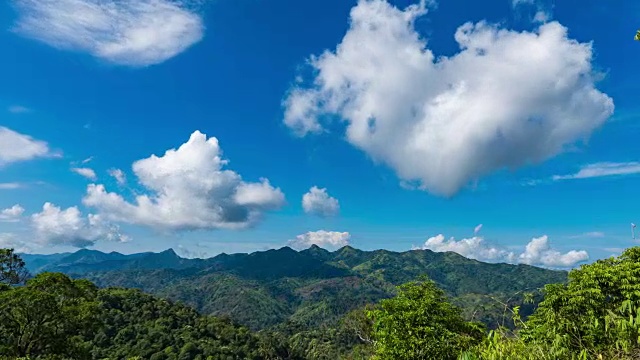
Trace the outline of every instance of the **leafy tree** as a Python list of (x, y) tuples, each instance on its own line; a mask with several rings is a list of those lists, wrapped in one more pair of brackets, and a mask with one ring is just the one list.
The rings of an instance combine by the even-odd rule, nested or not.
[(0, 292), (0, 354), (18, 357), (66, 356), (78, 359), (89, 358), (87, 338), (92, 337), (92, 333), (98, 323), (98, 304), (95, 300), (97, 292), (97, 287), (85, 280), (73, 280), (62, 274), (54, 273), (43, 273), (28, 281), (26, 285)]
[(0, 249), (0, 284), (13, 285), (21, 284), (27, 280), (29, 274), (25, 266), (25, 262), (15, 253), (13, 249)]
[[(568, 284), (548, 284), (544, 289), (545, 298), (526, 322), (519, 321), (520, 326), (513, 332), (502, 329), (490, 333), (489, 337), (478, 348), (460, 357), (465, 360), (478, 359), (498, 360), (505, 359), (528, 360), (613, 359), (637, 359), (640, 353), (640, 246), (624, 250), (622, 256), (597, 261), (570, 272)], [(518, 308), (514, 308), (514, 317), (518, 322)]]
[(525, 341), (532, 342), (546, 342), (552, 345), (562, 353), (583, 353), (590, 358), (595, 358), (599, 355), (615, 351), (626, 354), (640, 350), (638, 341), (640, 334), (640, 246), (625, 250), (619, 258), (611, 258), (584, 265), (580, 269), (570, 272), (568, 284), (554, 284), (545, 286), (545, 298), (531, 317), (521, 333)]
[(396, 297), (382, 301), (377, 309), (369, 312), (369, 316), (374, 320), (373, 331), (375, 354), (375, 359), (413, 360), (424, 359), (456, 359), (458, 354), (481, 341), (483, 333), (481, 324), (466, 322), (462, 317), (460, 309), (452, 305), (448, 302), (444, 292), (436, 286), (433, 281), (424, 278), (419, 281), (406, 284), (399, 287), (399, 292)]

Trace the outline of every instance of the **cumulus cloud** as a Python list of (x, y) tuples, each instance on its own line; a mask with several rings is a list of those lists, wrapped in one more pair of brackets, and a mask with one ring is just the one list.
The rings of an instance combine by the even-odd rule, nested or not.
[(17, 222), (20, 218), (24, 212), (26, 210), (22, 207), (18, 203), (10, 208), (0, 210), (0, 222)]
[(516, 32), (482, 22), (461, 24), (454, 35), (461, 51), (449, 57), (436, 57), (414, 28), (414, 20), (428, 12), (424, 6), (413, 5), (401, 10), (382, 0), (361, 0), (351, 11), (349, 29), (336, 49), (310, 58), (309, 62), (315, 74), (310, 85), (294, 85), (283, 100), (285, 124), (299, 135), (321, 132), (336, 116), (346, 123), (346, 140), (380, 162), (393, 168), (401, 180), (419, 182), (421, 189), (449, 197), (474, 180), (502, 168), (515, 168), (531, 163), (539, 163), (560, 153), (567, 147), (587, 138), (613, 114), (613, 100), (595, 88), (592, 64), (592, 45), (568, 38), (567, 29), (556, 21), (541, 25), (532, 32)]
[(566, 253), (562, 253), (550, 247), (549, 240), (546, 235), (537, 238), (533, 238), (526, 246), (524, 251), (519, 254), (487, 243), (483, 237), (473, 236), (475, 237), (458, 240), (451, 238), (447, 240), (442, 234), (429, 238), (421, 248), (439, 252), (443, 252), (452, 251), (468, 258), (475, 259), (480, 261), (495, 262), (520, 263), (537, 266), (542, 266), (558, 268), (567, 268), (572, 267), (581, 262), (588, 260), (589, 257), (587, 252), (582, 250), (580, 251), (572, 250)]
[(31, 219), (33, 228), (40, 243), (44, 245), (64, 245), (82, 248), (88, 247), (94, 245), (98, 240), (124, 242), (130, 240), (127, 236), (121, 233), (117, 226), (106, 221), (102, 216), (94, 214), (90, 214), (85, 218), (77, 207), (71, 207), (63, 210), (51, 203), (45, 203), (41, 212), (32, 215)]
[(556, 175), (551, 178), (554, 180), (564, 180), (581, 179), (599, 177), (622, 175), (640, 174), (640, 162), (626, 162), (622, 163), (608, 162), (601, 162), (583, 166), (579, 171), (573, 174), (563, 175)]
[(179, 0), (12, 0), (20, 14), (13, 31), (23, 36), (37, 40), (56, 48), (86, 52), (98, 58), (117, 64), (131, 66), (146, 66), (160, 63), (177, 55), (202, 39), (204, 28), (201, 17), (187, 1)]
[(71, 168), (71, 171), (80, 175), (90, 180), (94, 181), (97, 179), (97, 175), (93, 169), (84, 167), (85, 168)]
[(585, 250), (580, 251), (572, 250), (564, 254), (550, 248), (548, 237), (545, 235), (537, 238), (534, 238), (527, 244), (524, 252), (518, 256), (518, 260), (519, 262), (531, 265), (540, 265), (552, 267), (571, 267), (576, 265), (577, 263), (588, 260), (588, 254)]
[(96, 209), (109, 220), (142, 225), (168, 230), (225, 229), (241, 229), (255, 224), (262, 216), (264, 212), (280, 208), (285, 202), (284, 194), (279, 188), (275, 188), (264, 178), (257, 182), (246, 182), (235, 172), (222, 168), (229, 163), (222, 158), (222, 152), (217, 139), (195, 131), (186, 142), (177, 149), (168, 149), (162, 157), (153, 156), (137, 161), (133, 165), (133, 171), (140, 183), (146, 190), (146, 194), (137, 196), (132, 203), (118, 194), (107, 191), (104, 185), (96, 184), (89, 185), (82, 203)]
[(302, 200), (302, 205), (303, 209), (306, 213), (321, 216), (332, 216), (338, 214), (339, 210), (339, 201), (329, 195), (326, 188), (320, 188), (313, 186), (308, 192), (303, 195)]
[(40, 157), (56, 156), (52, 154), (47, 143), (43, 141), (37, 140), (27, 135), (21, 134), (5, 127), (0, 126), (0, 167), (11, 163), (30, 160)]
[(126, 182), (126, 176), (124, 172), (120, 169), (113, 168), (108, 170), (108, 174), (114, 178), (119, 185), (124, 185)]
[(0, 233), (0, 248), (5, 248), (14, 249), (15, 252), (20, 253), (27, 253), (32, 252), (33, 248), (28, 244), (19, 238), (18, 235), (11, 233)]
[(340, 232), (320, 230), (319, 231), (309, 232), (299, 235), (288, 243), (292, 248), (300, 250), (308, 248), (312, 245), (316, 245), (323, 248), (332, 249), (336, 249), (348, 245), (351, 235), (347, 232)]

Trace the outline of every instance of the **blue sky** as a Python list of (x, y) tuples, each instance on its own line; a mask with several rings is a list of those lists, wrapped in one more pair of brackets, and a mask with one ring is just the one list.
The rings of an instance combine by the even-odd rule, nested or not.
[[(302, 247), (316, 243), (331, 249), (349, 243), (357, 248), (403, 250), (421, 246), (438, 251), (452, 250), (480, 260), (522, 262), (559, 268), (608, 256), (636, 243), (631, 239), (630, 222), (640, 222), (638, 203), (640, 111), (635, 97), (640, 75), (633, 65), (640, 54), (640, 43), (633, 42), (640, 6), (632, 2), (495, 0), (480, 3), (454, 0), (422, 4), (409, 1), (326, 1), (319, 3), (286, 0), (180, 1), (11, 0), (0, 5), (2, 55), (0, 64), (0, 212), (0, 244), (42, 254), (85, 246), (128, 253), (174, 248), (187, 256), (206, 256), (288, 245)], [(121, 183), (111, 174), (117, 168), (125, 177)]]

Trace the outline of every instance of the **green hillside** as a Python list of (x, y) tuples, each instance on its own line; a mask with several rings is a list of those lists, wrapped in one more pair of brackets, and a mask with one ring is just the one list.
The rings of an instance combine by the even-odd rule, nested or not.
[[(314, 246), (299, 252), (287, 247), (248, 254), (222, 254), (209, 259), (183, 259), (170, 250), (158, 254), (150, 253), (126, 255), (83, 250), (60, 259), (56, 259), (42, 268), (48, 271), (60, 271), (75, 277), (84, 277), (103, 287), (113, 286), (139, 289), (161, 297), (185, 303), (205, 314), (228, 317), (254, 330), (266, 329), (276, 325), (291, 322), (307, 327), (331, 325), (350, 311), (395, 295), (396, 286), (426, 275), (448, 294), (456, 304), (462, 306), (467, 317), (483, 321), (492, 329), (501, 323), (504, 310), (493, 298), (505, 301), (515, 294), (540, 288), (549, 283), (565, 282), (566, 272), (548, 270), (525, 265), (490, 264), (468, 259), (454, 253), (438, 253), (427, 250), (415, 250), (404, 252), (378, 251), (363, 251), (348, 246), (332, 252)], [(523, 314), (527, 316), (534, 307), (523, 307)], [(514, 297), (512, 305), (520, 305), (522, 298)]]

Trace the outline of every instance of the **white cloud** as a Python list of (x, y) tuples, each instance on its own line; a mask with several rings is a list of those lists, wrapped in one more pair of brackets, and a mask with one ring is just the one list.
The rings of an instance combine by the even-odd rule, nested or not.
[(121, 234), (118, 227), (105, 221), (102, 216), (94, 214), (90, 214), (85, 218), (77, 207), (71, 207), (64, 210), (50, 203), (45, 203), (42, 212), (33, 214), (31, 218), (33, 227), (36, 233), (37, 238), (40, 243), (46, 245), (66, 245), (81, 248), (90, 246), (101, 240), (124, 242), (130, 239), (125, 235)]
[(559, 268), (567, 268), (572, 267), (581, 262), (588, 260), (589, 257), (587, 252), (582, 250), (580, 251), (572, 250), (566, 253), (562, 253), (550, 247), (548, 237), (545, 235), (537, 238), (533, 238), (526, 246), (524, 251), (519, 254), (486, 243), (483, 237), (475, 236), (471, 238), (456, 240), (453, 237), (446, 241), (445, 236), (441, 234), (436, 236), (429, 238), (422, 247), (422, 249), (427, 249), (437, 252), (443, 252), (452, 251), (468, 258), (475, 259), (480, 261), (495, 262), (520, 263), (532, 265)]
[(9, 233), (0, 233), (0, 249), (5, 248), (14, 249), (15, 252), (20, 253), (28, 253), (33, 251), (33, 248), (20, 239), (17, 234)]
[(551, 18), (551, 16), (549, 12), (544, 11), (540, 10), (539, 12), (538, 10), (534, 16), (534, 22), (543, 23), (544, 23), (550, 20)]
[(551, 178), (554, 180), (560, 180), (581, 179), (599, 177), (621, 175), (640, 174), (640, 162), (612, 163), (614, 162), (600, 162), (583, 166), (577, 173), (566, 175), (556, 175)]
[(477, 225), (474, 229), (474, 235), (477, 235), (479, 233), (483, 226), (483, 224), (481, 224)]
[(9, 113), (18, 114), (28, 113), (32, 111), (32, 110), (26, 107), (18, 105), (13, 105), (8, 108)]
[(92, 156), (89, 157), (81, 161), (82, 164), (86, 164), (92, 161), (94, 157)]
[(533, 32), (520, 32), (502, 29), (483, 22), (460, 25), (454, 36), (462, 50), (450, 57), (436, 57), (413, 27), (414, 20), (427, 12), (425, 8), (413, 5), (401, 10), (382, 0), (360, 0), (351, 12), (350, 28), (336, 49), (311, 58), (310, 63), (316, 75), (309, 87), (294, 86), (284, 99), (284, 122), (299, 135), (321, 131), (335, 115), (346, 123), (346, 140), (375, 159), (393, 168), (402, 180), (420, 182), (422, 189), (441, 195), (453, 195), (468, 183), (497, 170), (541, 162), (562, 152), (566, 147), (586, 138), (614, 112), (613, 100), (595, 88), (592, 64), (592, 47), (590, 43), (580, 43), (567, 37), (567, 29), (555, 21), (542, 25)]
[(303, 195), (302, 200), (302, 205), (303, 209), (306, 213), (313, 214), (320, 216), (332, 216), (338, 214), (339, 210), (339, 201), (328, 194), (326, 188), (321, 189), (315, 186), (313, 186), (308, 192)]
[(253, 225), (259, 220), (264, 212), (280, 208), (285, 202), (284, 195), (279, 188), (272, 187), (267, 179), (260, 179), (260, 182), (250, 183), (243, 181), (240, 175), (230, 170), (222, 169), (229, 162), (222, 158), (222, 152), (217, 139), (195, 131), (186, 142), (177, 149), (167, 150), (162, 157), (153, 156), (135, 162), (132, 169), (139, 181), (147, 189), (147, 194), (137, 196), (134, 202), (127, 201), (119, 194), (106, 191), (104, 185), (90, 184), (83, 202), (85, 205), (97, 208), (101, 214), (111, 220), (143, 225), (168, 230), (222, 229), (239, 229)]
[(108, 174), (114, 178), (119, 185), (124, 185), (126, 182), (126, 177), (125, 173), (121, 170), (119, 169), (113, 168), (108, 170)]
[(94, 170), (90, 168), (71, 168), (71, 171), (80, 175), (90, 180), (94, 181), (98, 178)]
[(455, 252), (465, 257), (482, 261), (500, 261), (513, 262), (515, 258), (514, 254), (503, 249), (486, 244), (483, 237), (475, 236), (471, 238), (462, 239), (457, 241), (453, 238), (446, 240), (444, 235), (440, 234), (430, 238), (425, 243), (422, 248), (431, 250), (437, 252), (445, 252), (450, 251)]
[(33, 139), (31, 136), (21, 134), (5, 127), (0, 126), (0, 167), (15, 162), (31, 160), (35, 158), (42, 157), (57, 156), (51, 153), (47, 143), (43, 141)]
[(15, 182), (10, 182), (12, 183), (0, 183), (0, 190), (12, 190), (20, 188), (24, 186), (23, 184)]
[(323, 248), (336, 249), (348, 245), (351, 235), (347, 232), (340, 232), (320, 230), (319, 231), (309, 232), (296, 236), (296, 239), (290, 240), (289, 244), (292, 248), (301, 250), (308, 248), (312, 245), (316, 245)]
[(0, 222), (15, 222), (19, 221), (20, 217), (21, 217), (25, 210), (23, 207), (18, 204), (17, 204), (9, 208), (1, 210), (0, 211)]
[(529, 4), (535, 4), (535, 0), (512, 0), (512, 6), (515, 7), (520, 6), (518, 5)]
[(605, 233), (604, 232), (594, 231), (592, 232), (587, 232), (577, 235), (573, 235), (568, 237), (574, 239), (594, 238), (603, 238), (605, 237)]
[(177, 55), (202, 39), (204, 28), (200, 15), (195, 12), (187, 1), (177, 0), (13, 0), (20, 16), (13, 30), (17, 33), (42, 42), (59, 49), (83, 51), (97, 57), (116, 64), (132, 66), (146, 66), (160, 63)]

